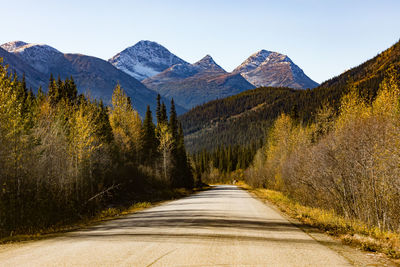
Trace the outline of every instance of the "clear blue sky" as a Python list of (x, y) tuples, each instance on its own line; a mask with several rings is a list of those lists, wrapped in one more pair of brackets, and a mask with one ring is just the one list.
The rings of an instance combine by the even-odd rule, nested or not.
[(179, 1), (157, 0), (124, 1), (120, 0), (80, 0), (58, 1), (26, 0), (10, 1), (0, 0), (2, 21), (0, 43), (16, 40), (37, 43), (46, 43), (65, 53), (81, 53), (106, 59), (141, 40), (150, 40), (158, 42), (186, 61), (195, 62), (208, 53), (226, 70), (231, 71), (251, 54), (261, 49), (271, 50), (286, 54), (314, 80), (321, 82), (365, 61), (398, 41), (400, 37), (400, 0), (285, 0), (270, 1), (252, 0), (183, 0)]

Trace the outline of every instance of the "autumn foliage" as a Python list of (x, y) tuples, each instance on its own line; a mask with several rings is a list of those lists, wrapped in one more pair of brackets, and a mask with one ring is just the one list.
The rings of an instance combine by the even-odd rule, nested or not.
[(266, 145), (256, 155), (252, 166), (247, 172), (247, 182), (256, 187), (262, 187), (281, 191), (304, 205), (331, 210), (349, 219), (355, 219), (385, 231), (400, 231), (400, 225), (400, 160), (400, 93), (397, 74), (393, 69), (389, 69), (374, 101), (370, 104), (365, 102), (354, 88), (342, 98), (338, 116), (328, 105), (321, 108), (314, 123), (303, 125), (293, 117), (283, 114), (276, 120), (268, 135)]
[[(158, 122), (157, 128), (153, 123), (150, 108), (143, 123), (137, 111), (132, 107), (131, 102), (119, 85), (115, 89), (109, 108), (102, 103), (79, 94), (72, 77), (65, 80), (50, 78), (48, 92), (44, 93), (40, 87), (36, 95), (27, 90), (24, 80), (20, 81), (4, 67), (0, 67), (0, 237), (16, 233), (30, 233), (60, 224), (67, 224), (80, 218), (94, 213), (112, 202), (135, 199), (135, 195), (160, 188), (183, 187), (192, 188), (193, 180), (182, 137), (178, 120)], [(176, 118), (175, 110), (173, 106), (170, 116)], [(165, 107), (163, 117), (167, 119)]]

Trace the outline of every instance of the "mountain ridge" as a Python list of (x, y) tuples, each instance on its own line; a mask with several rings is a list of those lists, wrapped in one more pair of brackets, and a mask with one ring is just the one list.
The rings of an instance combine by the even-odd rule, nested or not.
[(189, 151), (193, 153), (204, 149), (213, 150), (219, 146), (236, 145), (246, 145), (264, 138), (269, 128), (277, 117), (283, 112), (292, 116), (306, 124), (312, 122), (319, 108), (330, 105), (336, 113), (340, 110), (341, 97), (348, 92), (350, 88), (356, 89), (365, 101), (372, 102), (378, 91), (380, 84), (388, 71), (394, 71), (400, 76), (400, 41), (395, 44), (375, 57), (331, 79), (324, 82), (319, 86), (313, 89), (303, 90), (279, 87), (261, 87), (222, 99), (215, 100), (196, 107), (178, 118), (182, 123), (185, 136), (185, 142)]
[[(142, 81), (147, 87), (167, 97), (173, 97), (177, 103), (188, 109), (208, 101), (229, 96), (247, 90), (262, 86), (289, 87), (301, 89), (312, 88), (319, 85), (304, 74), (304, 72), (285, 55), (269, 51), (263, 49), (253, 54), (240, 65), (233, 72), (228, 72), (215, 62), (213, 58), (208, 54), (198, 61), (192, 64), (182, 60), (157, 43), (149, 41), (141, 41), (136, 44), (125, 49), (110, 60), (116, 67), (124, 71), (134, 77), (144, 78)], [(169, 61), (169, 65), (164, 65), (157, 70), (153, 69), (151, 73), (139, 74), (135, 72), (135, 68), (140, 70), (146, 62), (166, 61), (170, 57), (175, 57), (182, 61), (176, 63)], [(140, 56), (147, 55), (147, 59), (136, 60)], [(165, 55), (159, 52), (160, 49), (167, 51)], [(123, 54), (122, 60), (117, 57)], [(138, 66), (134, 67), (137, 62)], [(218, 79), (217, 75), (221, 75)]]
[(179, 104), (188, 109), (211, 100), (224, 97), (250, 89), (255, 88), (240, 75), (228, 73), (214, 61), (209, 54), (193, 64), (177, 64), (152, 77), (142, 80), (147, 87), (156, 91), (165, 96), (173, 98)]
[(233, 73), (241, 73), (242, 76), (256, 87), (266, 87), (270, 86), (277, 87), (288, 87), (296, 89), (300, 89), (313, 88), (319, 85), (319, 84), (309, 78), (300, 67), (299, 67), (286, 55), (262, 49), (259, 51), (253, 54), (237, 67), (233, 71)]
[[(21, 61), (30, 66), (40, 76), (41, 86), (47, 88), (49, 78), (51, 73), (55, 77), (60, 76), (61, 80), (72, 76), (78, 88), (79, 93), (85, 93), (90, 95), (90, 97), (100, 99), (106, 103), (110, 103), (113, 90), (118, 83), (132, 100), (132, 104), (142, 117), (144, 116), (148, 103), (154, 111), (157, 93), (149, 89), (139, 81), (115, 67), (110, 63), (102, 59), (95, 57), (79, 54), (65, 54), (47, 45), (39, 44), (29, 44), (19, 41), (16, 41), (0, 45), (9, 49), (12, 53), (6, 52), (20, 59), (17, 61), (7, 62), (11, 60), (6, 59), (4, 63), (11, 65), (11, 68), (19, 68)], [(180, 115), (187, 110), (177, 105), (177, 111)], [(27, 82), (31, 80), (30, 73), (26, 73)], [(169, 106), (169, 99), (163, 98), (164, 102)], [(33, 86), (36, 90), (38, 84), (34, 82)], [(25, 72), (26, 67), (21, 72)]]
[(157, 74), (173, 65), (177, 64), (188, 63), (173, 54), (163, 46), (155, 42), (146, 40), (142, 40), (118, 53), (107, 61), (112, 64), (117, 68), (132, 76), (140, 81)]

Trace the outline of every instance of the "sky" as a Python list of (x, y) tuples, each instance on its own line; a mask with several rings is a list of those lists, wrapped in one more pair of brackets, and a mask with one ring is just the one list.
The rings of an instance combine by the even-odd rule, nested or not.
[(71, 0), (67, 1), (33, 0), (4, 1), (0, 0), (2, 25), (0, 32), (0, 43), (16, 40), (20, 40), (30, 43), (45, 43), (65, 53), (79, 53), (98, 57), (107, 60), (119, 52), (141, 40), (156, 41), (181, 58), (192, 63), (209, 54), (227, 71), (231, 71), (253, 53), (263, 49), (288, 55), (309, 77), (318, 82), (322, 82), (366, 61), (392, 45), (400, 39), (400, 0), (290, 0), (266, 1), (256, 0), (129, 0)]

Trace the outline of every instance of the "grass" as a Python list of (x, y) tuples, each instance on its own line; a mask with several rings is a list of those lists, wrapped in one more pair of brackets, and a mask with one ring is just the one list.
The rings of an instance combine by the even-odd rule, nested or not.
[(9, 236), (0, 238), (0, 244), (12, 243), (17, 242), (37, 240), (45, 239), (62, 235), (64, 233), (88, 227), (92, 226), (101, 222), (113, 219), (140, 211), (152, 207), (159, 205), (167, 201), (184, 197), (199, 191), (207, 189), (209, 187), (203, 187), (201, 188), (195, 188), (191, 190), (182, 188), (176, 189), (159, 191), (151, 196), (145, 201), (137, 201), (130, 205), (122, 204), (119, 206), (106, 208), (98, 212), (93, 216), (87, 216), (72, 224), (55, 225), (55, 226), (43, 229), (36, 230), (32, 230), (33, 233), (14, 233)]
[(265, 189), (253, 188), (246, 184), (240, 183), (241, 187), (255, 194), (258, 198), (271, 203), (278, 207), (284, 213), (306, 225), (320, 229), (330, 235), (340, 238), (344, 243), (358, 247), (366, 251), (377, 252), (383, 253), (394, 259), (400, 259), (400, 234), (387, 231), (382, 231), (377, 227), (371, 227), (362, 222), (355, 220), (351, 220), (338, 215), (332, 210), (326, 210), (318, 208), (309, 207), (302, 205), (286, 196), (281, 192)]

